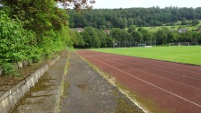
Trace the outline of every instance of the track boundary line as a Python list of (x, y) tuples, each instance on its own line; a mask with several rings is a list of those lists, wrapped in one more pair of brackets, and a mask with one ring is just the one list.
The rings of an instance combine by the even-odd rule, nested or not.
[[(149, 60), (161, 62), (164, 62), (167, 63), (165, 62), (169, 63), (173, 63), (180, 64), (176, 62), (165, 61), (156, 59), (145, 58), (133, 56), (129, 56), (116, 54), (112, 54), (112, 55), (116, 55), (121, 57), (122, 56), (126, 57), (124, 56), (128, 57), (133, 58), (131, 57), (136, 58)], [(165, 66), (168, 68), (175, 70), (183, 71), (184, 72), (189, 72), (187, 71), (182, 69), (178, 69), (170, 67), (171, 66)], [(194, 67), (191, 66), (193, 65), (189, 65), (190, 67), (188, 68), (194, 69), (201, 70), (201, 69), (198, 68), (198, 69)], [(133, 61), (136, 62), (144, 63), (146, 62), (140, 61)], [(192, 72), (190, 73), (194, 74), (196, 73)], [(108, 54), (109, 56), (109, 53), (105, 53)], [(197, 66), (200, 67), (201, 67), (201, 66)], [(102, 53), (101, 51), (100, 53)], [(148, 61), (150, 62), (152, 61)], [(183, 65), (185, 65), (184, 63)], [(181, 62), (181, 64), (182, 64), (182, 63)], [(200, 73), (200, 75), (201, 75), (201, 74)], [(200, 79), (200, 81), (201, 81), (201, 80)]]
[[(187, 78), (188, 78), (199, 81), (201, 82), (201, 80), (193, 77), (190, 77), (184, 74), (176, 73), (177, 74), (181, 76), (183, 76)], [(164, 70), (151, 67), (145, 65), (139, 64), (140, 65), (146, 67), (152, 68), (153, 69), (162, 71), (168, 73), (172, 74), (172, 73)], [(126, 61), (123, 59), (118, 61), (121, 61), (126, 62), (132, 64), (130, 62)], [(179, 69), (176, 69), (172, 68), (168, 66), (168, 68), (174, 69), (174, 70), (178, 70)], [(179, 71), (183, 71), (185, 70), (179, 70)], [(192, 72), (190, 72), (193, 74), (196, 74)], [(116, 59), (118, 58), (114, 58), (112, 59)], [(137, 62), (139, 61), (135, 61), (133, 62)], [(189, 72), (187, 71), (185, 71), (185, 72)], [(144, 61), (143, 63), (145, 64)], [(140, 63), (142, 63), (141, 61)], [(174, 74), (174, 73), (173, 72), (173, 74)]]
[[(180, 82), (177, 82), (173, 80), (166, 78), (156, 74), (147, 72), (133, 67), (132, 66), (128, 66), (138, 71), (140, 71), (144, 73), (150, 74), (154, 76), (156, 76), (169, 81), (179, 84), (186, 86), (191, 88), (196, 89), (201, 91), (201, 89), (197, 88), (193, 86), (188, 85)], [(116, 62), (106, 59), (104, 60), (106, 60), (117, 64)], [(125, 66), (121, 64), (120, 64), (119, 65)]]
[[(140, 71), (144, 73), (150, 74), (161, 78), (172, 82), (186, 86), (190, 87), (194, 89), (200, 90), (201, 92), (201, 89), (200, 88), (196, 88), (196, 87), (185, 84), (184, 83), (175, 81), (161, 76), (156, 74), (147, 72), (140, 69), (135, 68), (131, 66), (128, 66), (136, 70)], [(115, 62), (104, 58), (104, 59), (119, 65), (125, 66), (126, 65), (119, 64)], [(165, 71), (158, 69), (156, 70), (159, 70), (165, 72)], [(126, 63), (130, 63), (130, 64), (132, 63), (128, 62)], [(149, 66), (145, 66), (143, 67), (147, 67)], [(155, 69), (157, 68), (153, 68)], [(143, 65), (142, 64), (142, 66), (143, 66)]]
[(192, 101), (182, 97), (172, 92), (162, 88), (156, 85), (144, 80), (132, 75), (133, 74), (130, 74), (115, 67), (111, 65), (105, 63), (97, 59), (87, 55), (87, 57), (89, 57), (101, 63), (113, 68), (121, 72), (126, 74), (139, 80), (147, 84), (159, 89), (163, 91), (176, 97), (181, 99), (194, 105), (201, 108), (201, 105), (198, 104)]

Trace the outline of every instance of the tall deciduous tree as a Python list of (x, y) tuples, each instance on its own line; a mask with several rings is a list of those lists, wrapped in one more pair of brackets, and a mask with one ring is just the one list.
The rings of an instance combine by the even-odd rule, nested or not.
[(167, 42), (167, 35), (165, 30), (163, 29), (161, 29), (157, 31), (156, 36), (157, 44), (161, 44), (159, 45), (163, 44), (166, 44)]
[(134, 41), (138, 43), (142, 43), (143, 41), (143, 37), (141, 33), (142, 32), (135, 31), (131, 33), (131, 36)]
[(85, 29), (81, 34), (83, 39), (85, 43), (85, 47), (88, 48), (94, 47), (97, 48), (101, 46), (101, 42), (97, 34), (95, 29), (92, 27), (86, 27)]

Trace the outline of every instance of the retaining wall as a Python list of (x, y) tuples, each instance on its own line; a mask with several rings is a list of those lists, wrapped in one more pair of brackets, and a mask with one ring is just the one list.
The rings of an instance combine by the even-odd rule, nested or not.
[(2, 95), (0, 97), (0, 113), (7, 113), (14, 108), (15, 104), (19, 101), (18, 100), (24, 96), (24, 94), (30, 90), (30, 88), (34, 86), (37, 81), (38, 83), (39, 78), (45, 74), (48, 70), (49, 66), (54, 65), (54, 63), (61, 57), (58, 57), (52, 61), (49, 65), (47, 64), (42, 67), (28, 77), (24, 80), (22, 81), (17, 85), (13, 87), (13, 88), (6, 92)]

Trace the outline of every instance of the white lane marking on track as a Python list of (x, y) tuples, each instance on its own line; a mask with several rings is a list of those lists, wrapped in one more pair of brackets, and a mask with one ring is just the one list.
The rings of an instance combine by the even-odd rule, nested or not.
[[(201, 80), (193, 77), (190, 77), (184, 74), (179, 74), (179, 73), (176, 74), (186, 77), (186, 78), (189, 78), (195, 80), (201, 81)], [(185, 71), (185, 72), (189, 72), (185, 70), (177, 69), (167, 66), (167, 68), (173, 69), (173, 70)], [(153, 69), (164, 71), (164, 72), (171, 73), (160, 69), (154, 68)], [(146, 67), (152, 68), (152, 67), (146, 66)], [(195, 74), (194, 72), (191, 72), (192, 74)], [(130, 62), (126, 61), (125, 62), (131, 63)], [(134, 62), (139, 62), (139, 61), (134, 61)], [(144, 62), (140, 62), (140, 63), (144, 63), (145, 64)], [(145, 65), (142, 65), (142, 66), (145, 66)], [(197, 74), (197, 73), (196, 74)]]
[(87, 57), (89, 57), (99, 62), (101, 62), (101, 63), (113, 68), (121, 72), (126, 74), (139, 80), (147, 84), (157, 88), (165, 92), (175, 96), (183, 100), (188, 102), (201, 108), (201, 105), (198, 104), (192, 101), (182, 97), (176, 94), (174, 94), (174, 93), (160, 87), (151, 83), (137, 77), (132, 75), (133, 74), (130, 74), (119, 69), (115, 67), (105, 63), (97, 59), (87, 55)]
[[(188, 71), (181, 69), (175, 68), (168, 66), (165, 67), (175, 70), (177, 70), (187, 72), (188, 72)], [(152, 60), (158, 61), (162, 62), (162, 60), (152, 59), (149, 60)], [(136, 62), (140, 62), (143, 63), (141, 62), (145, 63), (142, 61), (134, 61)], [(169, 63), (173, 63), (174, 62), (166, 61)], [(197, 70), (201, 70), (201, 69), (197, 68), (195, 69)], [(143, 59), (148, 59), (150, 58), (140, 58)], [(196, 68), (193, 67), (188, 67), (194, 69)], [(192, 73), (196, 74), (193, 72), (192, 72)], [(120, 56), (122, 55), (117, 55)], [(152, 61), (148, 61), (150, 62)], [(137, 56), (137, 58), (138, 58), (138, 57)]]
[[(201, 80), (196, 78), (187, 76), (188, 75), (183, 74), (175, 73), (182, 76), (188, 78), (199, 81), (201, 82)], [(145, 65), (139, 64), (140, 65), (146, 67), (152, 68), (153, 69), (162, 71), (168, 73), (172, 73), (164, 70), (151, 67)], [(130, 62), (126, 61), (123, 60), (123, 61), (131, 64)], [(180, 70), (178, 71), (182, 71), (184, 70)], [(172, 68), (175, 70), (177, 69)], [(166, 67), (169, 68), (171, 67)], [(114, 59), (115, 59), (115, 58), (114, 57)], [(135, 61), (134, 60), (134, 62), (135, 62)], [(136, 62), (137, 62), (137, 61), (136, 60)], [(145, 63), (144, 62), (144, 64), (145, 64)], [(187, 72), (187, 71), (186, 70), (186, 72)], [(192, 71), (192, 73), (193, 73), (193, 72)], [(173, 74), (174, 74), (174, 73), (173, 72)], [(194, 72), (194, 74), (195, 74), (195, 73)]]
[[(127, 66), (130, 67), (138, 71), (140, 71), (144, 73), (150, 74), (154, 76), (156, 76), (169, 81), (173, 82), (177, 84), (180, 84), (185, 86), (190, 87), (194, 89), (196, 89), (201, 91), (201, 89), (199, 88), (197, 88), (193, 86), (179, 82), (166, 78), (159, 75), (147, 72), (133, 67), (131, 66)], [(113, 61), (106, 59), (104, 60), (106, 60), (114, 63), (120, 65), (124, 66), (126, 65), (119, 64)]]

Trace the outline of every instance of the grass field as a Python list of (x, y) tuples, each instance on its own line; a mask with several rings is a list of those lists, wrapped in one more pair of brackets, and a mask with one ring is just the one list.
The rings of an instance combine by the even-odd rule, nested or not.
[(175, 46), (173, 47), (161, 47), (143, 48), (117, 48), (99, 49), (93, 49), (91, 50), (96, 51), (110, 53), (117, 54), (129, 56), (134, 56), (148, 58), (163, 60), (168, 61), (184, 63), (190, 64), (201, 65), (201, 46)]
[[(155, 27), (142, 27), (145, 29), (149, 31), (154, 33), (155, 32), (156, 32), (160, 29), (162, 29), (162, 26), (159, 26)], [(196, 26), (183, 26), (183, 28), (187, 28), (189, 32), (190, 31), (195, 30), (200, 27)], [(163, 26), (166, 28), (176, 31), (178, 31), (179, 27), (180, 26)]]
[[(189, 32), (190, 31), (195, 30), (201, 26), (201, 20), (199, 20), (200, 23), (198, 25), (194, 26), (189, 25), (189, 26), (184, 25), (180, 25), (181, 23), (181, 21), (175, 22), (175, 24), (174, 22), (175, 26), (162, 26), (148, 27), (142, 27), (145, 29), (151, 32), (156, 32), (160, 29), (162, 29), (162, 27), (165, 27), (172, 30), (176, 31), (180, 28), (179, 27), (187, 28)], [(187, 21), (190, 23), (191, 23), (191, 21)]]

